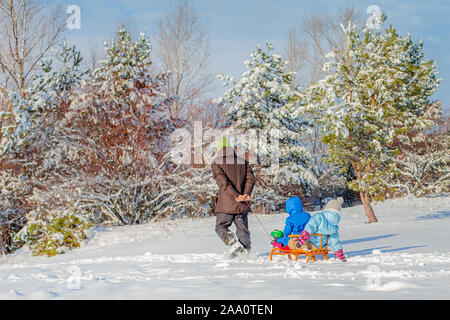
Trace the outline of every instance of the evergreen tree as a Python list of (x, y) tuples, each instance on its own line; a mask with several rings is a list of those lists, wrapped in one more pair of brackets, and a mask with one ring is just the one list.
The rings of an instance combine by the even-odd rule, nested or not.
[(422, 50), (423, 42), (413, 43), (409, 35), (405, 37), (400, 36), (392, 26), (383, 31), (375, 31), (364, 29), (358, 33), (355, 27), (349, 23), (347, 27), (341, 26), (347, 37), (346, 49), (338, 55), (334, 51), (327, 56), (328, 61), (324, 64), (325, 78), (316, 82), (312, 82), (301, 96), (302, 105), (296, 113), (313, 111), (318, 121), (325, 129), (323, 141), (328, 145), (328, 160), (337, 164), (344, 168), (350, 163), (357, 178), (348, 183), (350, 188), (359, 192), (369, 222), (378, 222), (370, 203), (371, 199), (383, 200), (386, 194), (387, 182), (395, 175), (396, 167), (392, 160), (399, 154), (398, 142), (407, 138), (407, 134), (410, 130), (429, 127), (433, 122), (424, 117), (426, 109), (429, 105), (427, 101), (436, 89), (440, 81), (437, 77), (437, 65), (431, 60), (425, 60)]
[[(10, 92), (10, 98), (13, 108), (12, 112), (3, 112), (0, 114), (2, 121), (0, 151), (1, 155), (14, 154), (19, 154), (36, 146), (28, 146), (34, 142), (44, 146), (47, 141), (44, 141), (48, 134), (44, 134), (49, 118), (65, 112), (64, 108), (70, 103), (69, 99), (71, 91), (75, 88), (79, 86), (81, 80), (86, 73), (81, 67), (82, 58), (79, 51), (74, 47), (70, 47), (64, 42), (59, 49), (53, 51), (53, 60), (47, 60), (42, 62), (41, 67), (41, 72), (34, 76), (31, 86), (25, 92), (25, 98), (22, 98), (18, 92)], [(52, 64), (56, 63), (60, 65), (56, 67)]]
[(300, 186), (304, 192), (309, 192), (316, 183), (315, 169), (311, 164), (311, 156), (307, 150), (301, 143), (301, 138), (310, 124), (300, 116), (293, 116), (293, 108), (291, 102), (297, 94), (291, 89), (291, 84), (294, 74), (287, 71), (286, 62), (282, 61), (280, 56), (272, 53), (273, 47), (268, 43), (266, 52), (259, 46), (251, 55), (251, 60), (244, 61), (248, 69), (237, 83), (230, 78), (222, 75), (219, 77), (224, 80), (226, 85), (233, 83), (232, 87), (225, 93), (223, 102), (229, 105), (228, 113), (232, 128), (244, 133), (253, 133), (259, 139), (248, 139), (247, 148), (257, 156), (258, 166), (263, 169), (268, 167), (268, 161), (279, 161), (279, 167), (265, 175), (264, 179), (269, 185), (282, 189), (293, 185)]
[(162, 93), (161, 89), (165, 82), (165, 74), (155, 74), (151, 72), (151, 44), (149, 38), (143, 33), (135, 40), (122, 25), (117, 32), (117, 36), (109, 42), (105, 42), (105, 59), (93, 73), (91, 79), (83, 84), (78, 94), (74, 97), (70, 107), (70, 113), (67, 117), (67, 124), (76, 131), (78, 147), (83, 151), (79, 163), (84, 163), (79, 169), (86, 177), (78, 181), (81, 191), (77, 201), (78, 209), (83, 212), (93, 211), (100, 220), (105, 218), (119, 224), (141, 223), (151, 218), (169, 203), (168, 196), (163, 190), (160, 179), (168, 164), (162, 160), (170, 146), (170, 134), (174, 128), (174, 124), (169, 115), (167, 100)]
[[(0, 161), (2, 168), (0, 175), (0, 182), (8, 192), (2, 192), (0, 202), (0, 214), (8, 213), (8, 225), (14, 226), (8, 230), (8, 248), (15, 249), (23, 245), (22, 239), (26, 242), (28, 226), (45, 221), (47, 216), (41, 212), (49, 213), (44, 208), (52, 208), (56, 201), (55, 194), (49, 191), (60, 187), (58, 178), (73, 171), (74, 167), (62, 165), (63, 159), (69, 156), (75, 148), (66, 143), (60, 143), (65, 140), (61, 134), (65, 127), (60, 125), (69, 108), (73, 91), (77, 90), (86, 72), (82, 70), (80, 53), (73, 47), (68, 47), (64, 42), (59, 49), (53, 51), (53, 60), (43, 61), (41, 68), (41, 72), (34, 76), (31, 86), (24, 92), (24, 98), (14, 91), (9, 95), (14, 109), (10, 112), (4, 112), (0, 115), (2, 120), (0, 150)], [(42, 190), (48, 193), (47, 197), (41, 197)], [(54, 207), (56, 213), (59, 208)]]

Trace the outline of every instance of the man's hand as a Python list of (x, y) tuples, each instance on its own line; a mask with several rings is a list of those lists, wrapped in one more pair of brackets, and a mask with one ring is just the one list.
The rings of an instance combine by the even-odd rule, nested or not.
[(251, 197), (249, 195), (245, 194), (243, 195), (239, 195), (236, 199), (235, 197), (236, 202), (246, 202), (251, 201)]

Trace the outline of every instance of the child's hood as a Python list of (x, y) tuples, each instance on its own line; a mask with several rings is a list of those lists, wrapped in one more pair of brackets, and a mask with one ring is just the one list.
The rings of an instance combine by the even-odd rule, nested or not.
[(339, 224), (340, 220), (340, 216), (337, 212), (330, 210), (326, 210), (328, 211), (324, 211), (323, 213), (325, 217), (328, 221), (330, 224), (338, 226), (337, 225)]
[(301, 199), (297, 196), (287, 200), (286, 205), (286, 212), (291, 216), (298, 214), (302, 212), (303, 212), (303, 207)]

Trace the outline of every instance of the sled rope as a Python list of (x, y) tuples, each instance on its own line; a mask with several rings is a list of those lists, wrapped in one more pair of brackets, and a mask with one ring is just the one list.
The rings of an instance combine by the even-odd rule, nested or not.
[(259, 223), (266, 233), (270, 239), (271, 243), (273, 240), (273, 239), (270, 235), (269, 233), (260, 220), (257, 215), (253, 210), (248, 202), (247, 201), (245, 202), (249, 208), (251, 212), (256, 218)]

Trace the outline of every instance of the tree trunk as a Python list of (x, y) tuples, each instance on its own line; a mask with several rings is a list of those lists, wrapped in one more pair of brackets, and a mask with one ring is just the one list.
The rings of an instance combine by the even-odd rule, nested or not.
[(360, 194), (361, 199), (367, 218), (368, 216), (368, 223), (377, 223), (378, 221), (375, 215), (372, 207), (370, 203), (370, 199), (369, 195), (367, 191), (362, 191), (361, 189)]
[[(361, 203), (362, 202), (366, 215), (369, 219), (368, 223), (377, 223), (378, 221), (370, 204), (370, 197), (367, 188), (363, 191), (363, 190), (358, 191), (360, 192)], [(360, 172), (355, 162), (351, 161), (352, 166), (354, 170), (358, 180), (361, 181), (362, 177)]]

